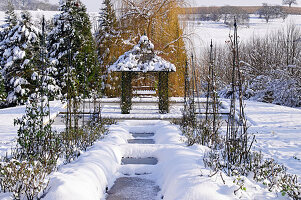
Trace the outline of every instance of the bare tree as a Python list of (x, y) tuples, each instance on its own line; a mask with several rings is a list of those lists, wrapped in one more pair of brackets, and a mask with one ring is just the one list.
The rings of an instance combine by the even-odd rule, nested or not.
[(268, 23), (270, 19), (277, 18), (284, 18), (284, 16), (287, 16), (285, 12), (282, 7), (277, 5), (277, 6), (268, 5), (267, 3), (263, 3), (263, 6), (259, 9), (257, 11), (258, 15), (259, 13), (260, 18), (264, 18), (266, 21)]
[(218, 14), (220, 19), (223, 19), (225, 24), (230, 25), (232, 26), (234, 23), (234, 18), (235, 18), (238, 24), (247, 24), (249, 21), (249, 16), (247, 12), (241, 8), (233, 6), (223, 6), (218, 10)]
[(297, 4), (297, 0), (283, 0), (282, 3), (284, 5), (289, 5), (290, 8), (292, 4), (296, 4), (295, 5)]

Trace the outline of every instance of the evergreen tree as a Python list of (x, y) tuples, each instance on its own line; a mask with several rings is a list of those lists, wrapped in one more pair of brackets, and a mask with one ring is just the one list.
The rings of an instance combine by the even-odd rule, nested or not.
[(52, 64), (56, 67), (57, 71), (55, 78), (62, 91), (62, 94), (66, 96), (67, 92), (67, 83), (68, 77), (71, 78), (73, 84), (72, 88), (77, 90), (81, 95), (88, 89), (96, 88), (94, 87), (97, 82), (97, 77), (94, 76), (97, 71), (97, 59), (95, 51), (95, 46), (91, 31), (91, 25), (88, 14), (86, 12), (86, 8), (79, 0), (67, 0), (61, 3), (60, 8), (61, 13), (55, 16), (53, 20), (54, 27), (47, 37), (48, 42), (47, 46), (48, 52), (48, 56)]
[(38, 32), (35, 28), (31, 22), (31, 18), (29, 13), (25, 11), (21, 13), (21, 19), (17, 23), (10, 31), (7, 36), (5, 40), (3, 41), (1, 49), (5, 47), (3, 55), (3, 75), (5, 80), (5, 84), (6, 90), (8, 94), (7, 101), (8, 104), (13, 105), (24, 103), (30, 95), (36, 88), (36, 80), (35, 76), (37, 68), (32, 66), (32, 60), (34, 60), (35, 55), (39, 55), (39, 39)]
[(100, 12), (99, 21), (99, 28), (96, 34), (97, 45), (98, 49), (98, 54), (101, 66), (102, 83), (103, 83), (102, 89), (103, 93), (107, 96), (116, 96), (116, 87), (118, 87), (114, 79), (119, 78), (114, 74), (109, 74), (107, 70), (109, 66), (114, 63), (117, 59), (119, 55), (118, 46), (121, 46), (120, 37), (120, 32), (118, 29), (118, 22), (116, 16), (115, 11), (111, 2), (111, 0), (103, 0), (103, 7)]
[(10, 1), (9, 0), (7, 7), (7, 9), (5, 13), (5, 22), (0, 28), (0, 69), (2, 69), (4, 65), (3, 56), (3, 54), (6, 48), (5, 41), (7, 38), (8, 34), (15, 25), (16, 27), (17, 22), (17, 18), (15, 12), (14, 13), (14, 8)]

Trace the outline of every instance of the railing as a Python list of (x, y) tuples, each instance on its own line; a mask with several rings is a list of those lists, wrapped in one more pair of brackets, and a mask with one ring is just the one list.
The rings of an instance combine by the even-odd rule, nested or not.
[(138, 97), (150, 97), (155, 96), (157, 95), (155, 87), (151, 86), (133, 86), (133, 96)]

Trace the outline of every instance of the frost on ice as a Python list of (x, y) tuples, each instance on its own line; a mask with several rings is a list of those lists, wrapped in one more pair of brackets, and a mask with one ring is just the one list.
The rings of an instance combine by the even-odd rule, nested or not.
[(139, 43), (135, 46), (134, 45), (133, 49), (127, 52), (118, 58), (118, 59), (114, 64), (109, 67), (109, 72), (116, 71), (127, 71), (144, 72), (167, 71), (172, 71), (172, 72), (176, 71), (176, 69), (175, 65), (170, 63), (162, 58), (156, 55), (154, 51), (154, 46), (148, 38), (148, 37), (144, 35), (140, 39)]

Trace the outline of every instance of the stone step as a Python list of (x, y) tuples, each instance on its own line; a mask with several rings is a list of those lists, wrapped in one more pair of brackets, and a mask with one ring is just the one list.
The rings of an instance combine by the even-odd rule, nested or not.
[(152, 139), (128, 139), (128, 143), (131, 144), (155, 144), (155, 141)]
[(112, 188), (107, 192), (108, 194), (106, 200), (154, 200), (158, 199), (158, 194), (160, 190), (160, 187), (156, 185), (154, 181), (151, 180), (138, 177), (121, 177), (116, 180)]
[(153, 137), (154, 135), (154, 133), (131, 133), (133, 137), (137, 138), (140, 137)]
[(140, 158), (127, 157), (123, 157), (121, 161), (121, 165), (135, 164), (140, 165), (138, 164), (145, 165), (156, 165), (158, 162), (157, 158), (152, 157)]

